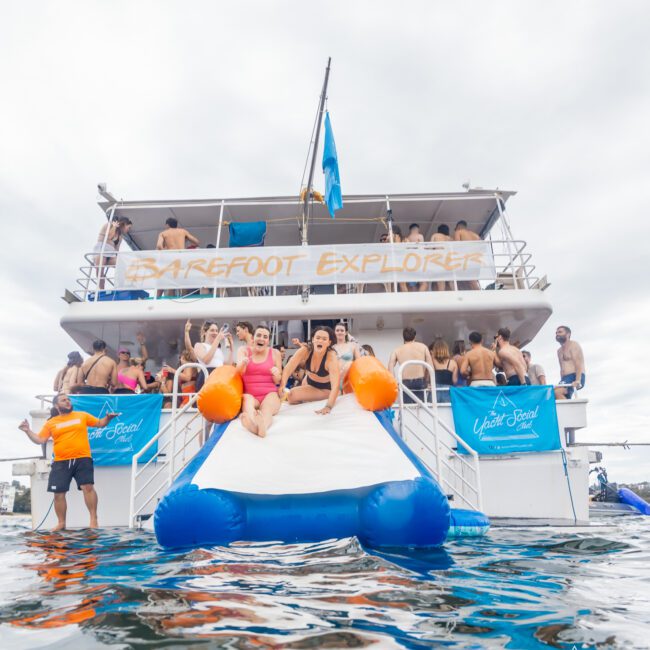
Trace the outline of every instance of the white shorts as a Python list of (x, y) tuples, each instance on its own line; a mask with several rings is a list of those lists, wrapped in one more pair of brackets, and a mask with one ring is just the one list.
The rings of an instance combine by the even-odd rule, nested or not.
[(495, 386), (495, 382), (491, 380), (474, 380), (470, 383), (470, 387), (491, 387)]
[[(102, 253), (103, 257), (117, 257), (117, 250), (112, 242), (107, 241), (106, 243), (102, 242), (97, 242), (94, 247), (92, 252), (98, 254)], [(101, 252), (103, 247), (103, 253)]]

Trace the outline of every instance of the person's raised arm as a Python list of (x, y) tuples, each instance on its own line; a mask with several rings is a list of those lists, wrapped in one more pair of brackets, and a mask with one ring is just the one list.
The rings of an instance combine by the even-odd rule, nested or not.
[(303, 347), (301, 346), (292, 356), (286, 364), (282, 373), (279, 388), (280, 395), (283, 391), (289, 378), (293, 373), (307, 358), (309, 352), (307, 347)]
[(100, 428), (106, 427), (112, 420), (120, 415), (119, 413), (106, 413), (106, 415), (98, 420), (96, 426)]
[(224, 361), (225, 365), (232, 365), (234, 361), (234, 341), (231, 333), (229, 332), (225, 334), (225, 346), (227, 350), (227, 355), (224, 355)]
[(136, 335), (136, 339), (138, 342), (140, 349), (140, 356), (142, 360), (143, 366), (145, 365), (149, 357), (148, 352), (146, 345), (146, 340), (142, 332), (138, 332)]
[(41, 434), (37, 434), (31, 430), (28, 422), (25, 418), (20, 424), (18, 428), (26, 434), (32, 442), (39, 445), (45, 443), (50, 436), (50, 432), (46, 430), (46, 426), (41, 432)]
[(206, 364), (211, 360), (216, 350), (220, 344), (224, 334), (220, 331), (215, 338), (213, 342), (209, 347), (207, 351), (203, 352), (202, 353), (200, 343), (196, 343), (194, 347), (194, 352), (198, 360), (203, 363)]
[(192, 326), (192, 322), (189, 318), (186, 322), (184, 329), (184, 342), (185, 348), (191, 355), (193, 361), (197, 361), (197, 357), (195, 352), (194, 347), (191, 341), (190, 334)]
[(242, 376), (245, 374), (247, 366), (250, 361), (250, 357), (252, 353), (251, 349), (247, 348), (243, 348), (244, 354), (238, 356), (238, 361), (235, 367), (236, 371)]

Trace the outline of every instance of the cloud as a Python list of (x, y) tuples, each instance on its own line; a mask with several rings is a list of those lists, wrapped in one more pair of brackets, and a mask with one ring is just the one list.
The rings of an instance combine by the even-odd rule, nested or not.
[[(103, 181), (125, 198), (175, 198), (288, 194), (298, 189), (327, 55), (334, 57), (329, 102), (337, 137), (344, 193), (459, 190), (462, 182), (520, 190), (507, 209), (515, 236), (526, 240), (540, 273), (549, 275), (554, 314), (529, 347), (552, 379), (558, 374), (553, 333), (558, 322), (569, 323), (586, 351), (590, 424), (584, 437), (644, 439), (650, 429), (648, 384), (640, 352), (650, 320), (646, 244), (650, 235), (645, 186), (650, 168), (650, 148), (644, 135), (650, 106), (650, 60), (645, 53), (650, 10), (644, 3), (464, 3), (411, 3), (399, 7), (332, 1), (325, 10), (295, 2), (188, 3), (152, 2), (4, 3), (0, 9), (0, 67), (4, 99), (0, 107), (0, 208), (11, 244), (4, 246), (0, 270), (3, 284), (2, 347), (8, 380), (1, 420), (6, 431), (34, 404), (29, 396), (48, 387), (72, 345), (57, 324), (66, 307), (57, 297), (74, 282), (84, 252), (93, 246), (102, 217), (93, 203), (96, 182)], [(619, 467), (637, 479), (649, 478), (642, 465), (630, 462)], [(0, 444), (4, 456), (19, 445), (6, 437)]]

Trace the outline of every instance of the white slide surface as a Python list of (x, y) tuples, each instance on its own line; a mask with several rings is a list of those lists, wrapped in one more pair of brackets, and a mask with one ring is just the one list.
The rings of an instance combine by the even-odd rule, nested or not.
[(284, 404), (268, 430), (266, 438), (260, 438), (247, 431), (238, 419), (232, 422), (191, 481), (201, 489), (208, 488), (252, 494), (278, 495), (287, 494), (306, 494), (358, 488), (393, 481), (413, 480), (421, 474), (372, 413), (361, 408), (352, 394), (341, 396), (330, 415), (319, 415), (314, 412), (324, 405), (325, 401), (296, 405)]

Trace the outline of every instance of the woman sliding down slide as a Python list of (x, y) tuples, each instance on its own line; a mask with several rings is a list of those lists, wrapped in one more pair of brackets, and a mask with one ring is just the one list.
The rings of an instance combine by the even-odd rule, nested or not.
[(244, 427), (260, 437), (265, 437), (273, 417), (279, 410), (281, 403), (278, 393), (277, 385), (280, 381), (282, 374), (281, 356), (279, 351), (270, 347), (270, 330), (263, 326), (258, 326), (254, 333), (252, 346), (246, 349), (246, 353), (236, 366), (237, 372), (241, 375), (244, 386), (241, 420)]
[(297, 368), (301, 366), (305, 368), (306, 375), (302, 385), (293, 388), (288, 394), (288, 403), (293, 404), (327, 399), (327, 405), (315, 412), (321, 414), (328, 414), (332, 409), (338, 396), (340, 387), (339, 363), (336, 353), (332, 348), (336, 341), (334, 333), (331, 328), (324, 326), (317, 326), (312, 333), (312, 340), (310, 345), (301, 345), (289, 361), (283, 371), (278, 394), (283, 395), (286, 384), (289, 378)]

